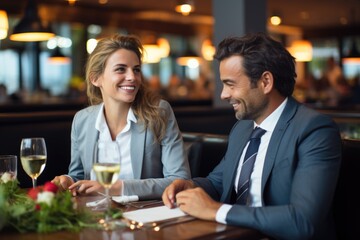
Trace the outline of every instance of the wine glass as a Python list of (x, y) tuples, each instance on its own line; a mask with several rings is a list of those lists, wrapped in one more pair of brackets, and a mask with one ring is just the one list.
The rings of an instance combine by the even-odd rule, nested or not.
[(93, 171), (96, 176), (96, 180), (105, 188), (106, 204), (105, 219), (100, 222), (106, 230), (112, 229), (116, 226), (111, 221), (111, 218), (109, 214), (110, 210), (110, 196), (109, 191), (112, 185), (118, 180), (120, 172), (121, 161), (119, 145), (116, 141), (107, 141), (109, 142), (99, 141), (95, 147), (94, 156)]
[(44, 138), (23, 138), (21, 142), (20, 151), (20, 157), (22, 166), (25, 171), (32, 179), (33, 188), (36, 188), (36, 183), (37, 179), (44, 169), (46, 164), (47, 157), (47, 153), (46, 146)]
[(15, 155), (0, 155), (0, 181), (6, 182), (10, 180), (15, 180), (17, 176), (17, 156)]

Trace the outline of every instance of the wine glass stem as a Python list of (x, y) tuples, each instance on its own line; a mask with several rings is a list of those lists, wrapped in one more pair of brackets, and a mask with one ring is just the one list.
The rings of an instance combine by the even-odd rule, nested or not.
[(33, 189), (34, 187), (35, 189), (37, 185), (36, 178), (32, 178)]
[(107, 222), (110, 218), (109, 214), (110, 208), (110, 201), (109, 188), (105, 187), (106, 202), (106, 206), (107, 210), (105, 215), (105, 219)]

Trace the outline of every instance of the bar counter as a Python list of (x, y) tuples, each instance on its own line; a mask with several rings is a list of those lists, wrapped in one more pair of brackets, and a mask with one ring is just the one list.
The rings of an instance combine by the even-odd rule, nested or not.
[[(77, 239), (84, 240), (97, 240), (101, 239), (105, 240), (122, 239), (146, 240), (191, 239), (236, 239), (251, 240), (264, 239), (265, 236), (254, 230), (240, 227), (229, 226), (213, 222), (196, 219), (164, 227), (159, 231), (144, 228), (132, 230), (126, 227), (118, 229), (114, 231), (104, 231), (92, 229), (84, 229), (79, 232), (60, 231), (58, 232), (46, 234), (34, 233), (26, 233), (22, 234), (14, 232), (0, 232), (0, 239), (13, 240), (52, 240), (56, 239), (67, 240)], [(76, 200), (80, 206), (85, 206), (86, 202), (94, 201), (100, 197), (81, 196), (83, 197), (76, 197)], [(119, 204), (115, 204), (115, 206), (120, 208), (124, 211), (129, 211), (136, 210), (136, 208), (130, 207), (126, 207), (126, 208)]]

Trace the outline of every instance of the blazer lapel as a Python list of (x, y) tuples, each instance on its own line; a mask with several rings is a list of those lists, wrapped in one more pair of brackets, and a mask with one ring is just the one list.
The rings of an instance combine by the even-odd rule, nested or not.
[[(86, 169), (85, 172), (85, 179), (90, 179), (90, 174), (91, 172), (94, 159), (94, 151), (99, 137), (99, 133), (97, 129), (95, 129), (95, 124), (98, 113), (100, 108), (97, 105), (95, 110), (91, 112), (91, 117), (89, 117), (89, 121), (87, 122), (86, 129), (90, 129), (87, 131), (86, 138), (86, 146), (88, 150), (84, 153), (85, 157), (85, 161), (83, 163), (85, 164), (84, 169)], [(89, 162), (88, 159), (92, 159)]]
[[(230, 202), (232, 193), (234, 189), (234, 185), (240, 159), (242, 153), (247, 143), (252, 131), (253, 125), (253, 121), (248, 121), (249, 124), (237, 125), (241, 127), (235, 127), (231, 136), (231, 142), (229, 138), (229, 144), (231, 144), (228, 149), (229, 154), (227, 156), (227, 161), (231, 161), (233, 163), (225, 165), (223, 180), (224, 178), (224, 190), (225, 196), (222, 196), (222, 201), (226, 202)], [(246, 120), (241, 120), (244, 121)]]
[(272, 135), (269, 144), (265, 159), (262, 178), (262, 185), (261, 187), (263, 192), (267, 181), (273, 167), (277, 153), (278, 150), (280, 146), (280, 142), (286, 129), (297, 110), (298, 106), (297, 102), (291, 97), (290, 96), (283, 112), (280, 117)]
[(144, 128), (143, 125), (140, 125), (137, 123), (132, 122), (131, 127), (131, 132), (132, 130), (130, 149), (131, 161), (133, 170), (134, 178), (137, 179), (141, 179), (141, 177), (143, 162), (144, 151), (146, 140), (145, 142), (147, 132)]

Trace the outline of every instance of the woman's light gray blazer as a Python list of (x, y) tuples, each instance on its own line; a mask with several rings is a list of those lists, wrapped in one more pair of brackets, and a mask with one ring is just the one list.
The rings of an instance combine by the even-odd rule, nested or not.
[[(164, 190), (174, 179), (181, 178), (186, 179), (190, 178), (190, 171), (187, 156), (184, 147), (183, 140), (172, 109), (168, 102), (161, 100), (159, 106), (164, 110), (162, 114), (166, 115), (168, 119), (165, 136), (160, 143), (155, 141), (153, 133), (148, 129), (144, 129), (144, 126), (138, 122), (131, 124), (131, 149), (130, 151), (134, 177), (136, 179), (124, 180), (124, 195), (138, 195), (140, 199), (155, 198), (160, 198)], [(94, 105), (86, 108), (77, 112), (73, 119), (71, 137), (71, 162), (69, 166), (69, 175), (76, 181), (86, 179), (90, 179), (90, 174), (93, 162), (93, 151), (99, 135), (98, 131), (95, 128), (95, 123), (100, 109), (100, 105)]]

